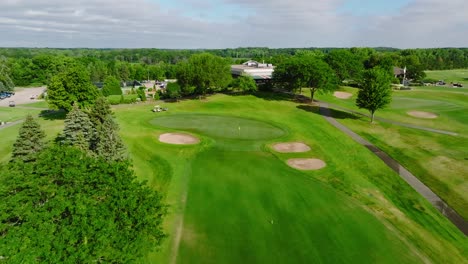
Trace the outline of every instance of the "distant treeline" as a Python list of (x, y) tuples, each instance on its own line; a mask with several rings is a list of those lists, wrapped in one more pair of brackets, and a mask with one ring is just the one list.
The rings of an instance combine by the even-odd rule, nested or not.
[[(121, 80), (134, 80), (175, 78), (177, 70), (176, 64), (186, 61), (195, 54), (208, 53), (225, 58), (230, 63), (240, 63), (250, 59), (272, 63), (279, 64), (287, 58), (306, 51), (311, 51), (326, 56), (338, 48), (295, 48), (273, 49), (258, 47), (245, 47), (247, 48), (200, 50), (138, 49), (88, 49), (84, 48), (70, 49), (35, 48), (0, 48), (0, 56), (6, 69), (0, 75), (7, 73), (16, 86), (24, 86), (34, 84), (48, 84), (50, 78), (72, 64), (81, 64), (87, 68), (93, 82), (101, 82), (108, 76), (114, 76)], [(383, 47), (379, 48), (355, 48), (345, 49), (359, 58), (366, 68), (370, 68), (383, 61), (394, 66), (407, 67), (409, 71), (418, 72), (425, 70), (440, 70), (464, 68), (468, 68), (468, 48), (407, 49), (403, 50)], [(419, 79), (424, 76), (413, 76), (413, 79)]]

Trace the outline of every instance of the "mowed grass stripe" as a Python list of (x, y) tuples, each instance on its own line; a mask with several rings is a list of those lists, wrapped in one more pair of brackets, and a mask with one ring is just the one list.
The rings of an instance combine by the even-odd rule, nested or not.
[(381, 222), (351, 201), (328, 187), (290, 168), (270, 154), (251, 152), (240, 155), (236, 152), (225, 151), (214, 148), (200, 154), (194, 161), (188, 196), (183, 237), (177, 263), (380, 263), (413, 263), (418, 260), (409, 253), (407, 249), (396, 236), (391, 234)]

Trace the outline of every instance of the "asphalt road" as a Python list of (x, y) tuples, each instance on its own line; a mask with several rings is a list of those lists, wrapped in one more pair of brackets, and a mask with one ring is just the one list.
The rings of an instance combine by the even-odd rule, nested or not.
[(11, 96), (10, 98), (6, 98), (2, 100), (0, 100), (0, 107), (8, 107), (10, 101), (14, 101), (16, 105), (26, 104), (36, 102), (42, 100), (32, 99), (30, 98), (33, 96), (38, 96), (47, 88), (45, 87), (35, 87), (33, 88), (21, 88), (15, 89), (15, 95)]

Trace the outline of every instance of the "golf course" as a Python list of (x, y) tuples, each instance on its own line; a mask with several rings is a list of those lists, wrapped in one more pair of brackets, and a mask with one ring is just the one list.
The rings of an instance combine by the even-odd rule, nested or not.
[[(169, 211), (164, 226), (168, 236), (159, 250), (149, 255), (148, 263), (398, 263), (467, 263), (468, 241), (463, 234), (389, 168), (369, 151), (326, 122), (315, 105), (296, 103), (294, 98), (277, 94), (259, 93), (255, 95), (234, 95), (216, 94), (202, 100), (194, 99), (164, 104), (170, 111), (155, 113), (151, 111), (154, 103), (119, 105), (113, 108), (138, 178), (163, 194)], [(7, 162), (19, 124), (0, 130), (2, 139), (1, 160)], [(63, 119), (58, 116), (37, 119), (48, 135), (56, 135), (63, 126)], [(308, 170), (301, 170), (288, 166), (289, 161), (299, 159), (321, 161), (323, 166)], [(300, 151), (278, 151), (275, 147), (277, 143), (297, 142), (307, 147)], [(27, 112), (38, 114), (38, 109), (18, 108), (17, 120)], [(176, 144), (161, 142), (168, 135), (177, 140)]]
[[(291, 98), (270, 94), (255, 96), (232, 96), (218, 94), (203, 100), (188, 100), (167, 104), (170, 110), (161, 114), (149, 111), (152, 106), (118, 106), (115, 111), (122, 128), (122, 134), (132, 154), (137, 175), (164, 193), (170, 206), (170, 215), (166, 222), (169, 237), (161, 251), (150, 256), (150, 260), (166, 263), (237, 263), (243, 261), (249, 263), (267, 262), (282, 263), (288, 262), (303, 263), (313, 260), (329, 263), (390, 263), (397, 262), (410, 263), (432, 261), (466, 262), (466, 237), (381, 161), (331, 126), (319, 115), (317, 107), (295, 103)], [(327, 165), (320, 170), (301, 171), (288, 166), (287, 160), (297, 158), (312, 158), (324, 161)], [(199, 139), (199, 143), (185, 145), (161, 143), (157, 138), (164, 133), (182, 133)], [(274, 150), (273, 145), (282, 142), (302, 142), (311, 148), (306, 152), (281, 153)]]

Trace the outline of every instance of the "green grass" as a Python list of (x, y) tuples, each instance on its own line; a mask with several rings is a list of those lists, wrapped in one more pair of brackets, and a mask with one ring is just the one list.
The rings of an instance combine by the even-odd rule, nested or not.
[[(301, 172), (295, 171), (276, 159), (273, 155), (262, 152), (240, 152), (213, 148), (198, 155), (192, 164), (192, 172), (184, 221), (183, 235), (179, 250), (178, 263), (307, 263), (312, 261), (331, 263), (413, 263), (418, 260), (401, 243), (398, 237), (393, 234), (376, 218), (357, 205), (350, 199), (335, 192), (334, 190)], [(357, 252), (369, 252), (361, 255)]]
[(425, 71), (427, 78), (438, 80), (443, 80), (448, 84), (451, 82), (457, 83), (461, 83), (465, 86), (464, 87), (468, 86), (468, 69), (459, 69), (455, 70), (451, 70), (429, 71)]
[[(460, 90), (447, 90), (447, 88), (417, 87), (411, 91), (394, 91), (392, 104), (389, 108), (376, 113), (377, 116), (392, 120), (410, 124), (456, 132), (459, 136), (452, 136), (444, 135), (387, 124), (383, 122), (378, 122), (374, 125), (370, 125), (367, 118), (356, 115), (345, 115), (337, 119), (341, 122), (382, 149), (403, 165), (427, 185), (462, 216), (468, 220), (468, 166), (466, 162), (468, 151), (465, 146), (468, 139), (468, 118), (466, 114), (468, 110), (467, 92)], [(354, 106), (357, 90), (352, 88), (342, 88), (346, 91), (354, 94), (353, 98), (345, 100), (335, 98), (331, 95), (319, 95), (320, 100), (330, 102), (362, 113), (366, 113)], [(439, 117), (433, 120), (418, 119), (405, 115), (408, 110), (419, 110), (437, 113)], [(338, 110), (334, 116), (342, 115)]]
[[(387, 108), (377, 111), (375, 116), (401, 122), (431, 128), (450, 131), (458, 133), (468, 134), (468, 127), (466, 124), (465, 114), (468, 110), (468, 91), (438, 90), (427, 87), (414, 87), (413, 90), (393, 91), (392, 102)], [(317, 95), (317, 99), (335, 104), (342, 107), (364, 114), (368, 114), (368, 110), (360, 109), (355, 105), (358, 89), (349, 87), (342, 87), (340, 90), (354, 94), (350, 99), (339, 99), (330, 94), (322, 95)], [(423, 119), (410, 116), (406, 113), (413, 110), (432, 112), (439, 116), (435, 119)]]
[(37, 115), (40, 111), (41, 110), (33, 109), (29, 109), (17, 107), (0, 107), (0, 121), (7, 122), (11, 122), (23, 119), (29, 114), (34, 115), (32, 116)]
[(39, 101), (31, 103), (20, 105), (23, 106), (28, 107), (32, 107), (43, 108), (48, 109), (49, 107), (48, 103), (44, 100), (40, 101)]
[(138, 96), (137, 94), (125, 94), (123, 95), (124, 101), (125, 102), (121, 102), (121, 95), (111, 95), (107, 96), (107, 99), (112, 105), (116, 105), (122, 103), (129, 103), (133, 100), (135, 100), (139, 97)]
[[(215, 95), (205, 100), (189, 100), (164, 105), (171, 111), (153, 114), (151, 104), (122, 105), (114, 107), (121, 129), (121, 134), (130, 152), (137, 176), (162, 193), (170, 206), (165, 228), (170, 235), (159, 252), (149, 255), (148, 263), (169, 263), (177, 256), (177, 263), (299, 263), (308, 262), (343, 263), (416, 263), (428, 260), (437, 263), (467, 263), (468, 243), (467, 238), (373, 154), (328, 124), (314, 107), (301, 107), (294, 102), (281, 100), (279, 96), (269, 97)], [(181, 146), (162, 143), (157, 140), (158, 134), (183, 130), (201, 138), (199, 145)], [(320, 171), (302, 172), (288, 167), (284, 162), (291, 157), (311, 157), (323, 159), (328, 165)], [(307, 143), (312, 149), (308, 153), (282, 154), (273, 152), (270, 147), (273, 142), (294, 141)], [(60, 120), (42, 120), (40, 124), (54, 136), (61, 125)], [(6, 155), (5, 145), (11, 144), (9, 140), (0, 148), (0, 154)], [(0, 137), (15, 131), (0, 130)], [(177, 244), (177, 232), (181, 230), (181, 242)]]

